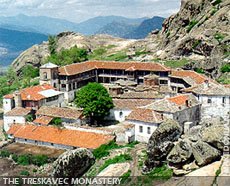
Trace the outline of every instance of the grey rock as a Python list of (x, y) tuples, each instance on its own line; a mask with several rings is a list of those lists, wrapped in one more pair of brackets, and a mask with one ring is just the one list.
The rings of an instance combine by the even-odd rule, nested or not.
[(194, 161), (190, 163), (185, 165), (182, 167), (183, 169), (188, 171), (189, 170), (194, 170), (199, 168), (200, 167), (196, 165), (195, 161)]
[(167, 160), (171, 163), (175, 164), (182, 163), (186, 162), (191, 156), (192, 155), (192, 151), (191, 146), (187, 140), (180, 140), (173, 148), (170, 152), (167, 157)]
[(201, 166), (206, 165), (219, 158), (221, 154), (220, 151), (211, 146), (205, 142), (199, 141), (194, 144), (192, 144), (192, 149), (193, 155), (198, 165)]
[(90, 166), (94, 163), (95, 159), (92, 153), (92, 152), (87, 149), (81, 148), (74, 150), (70, 150), (64, 153), (53, 163), (53, 167), (52, 176), (57, 177), (70, 177), (68, 178), (78, 177), (82, 176), (90, 167)]
[(168, 153), (170, 152), (174, 145), (173, 142), (177, 140), (178, 140), (182, 133), (182, 130), (180, 126), (176, 121), (172, 120), (167, 120), (161, 124), (153, 133), (149, 140), (147, 151), (148, 158), (145, 163), (145, 165), (143, 169), (143, 172), (147, 172), (151, 170), (152, 168), (157, 166), (165, 160)]

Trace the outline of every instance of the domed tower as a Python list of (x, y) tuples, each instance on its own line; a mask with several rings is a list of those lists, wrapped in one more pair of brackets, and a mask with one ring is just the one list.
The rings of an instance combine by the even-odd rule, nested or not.
[(40, 67), (40, 85), (47, 84), (49, 84), (55, 88), (59, 89), (58, 72), (58, 66), (50, 62), (46, 64), (45, 64)]

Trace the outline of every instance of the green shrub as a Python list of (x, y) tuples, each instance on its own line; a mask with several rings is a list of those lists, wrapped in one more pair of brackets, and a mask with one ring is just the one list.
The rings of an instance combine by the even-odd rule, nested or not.
[(20, 173), (20, 175), (27, 176), (31, 175), (30, 174), (27, 170), (22, 170)]
[(120, 51), (122, 52), (120, 52), (113, 54), (110, 55), (104, 58), (104, 60), (113, 61), (121, 61), (127, 59), (128, 56), (127, 56), (126, 52)]
[(192, 20), (189, 24), (187, 30), (187, 32), (190, 32), (192, 29), (198, 22), (197, 20)]
[(25, 165), (23, 166), (28, 165), (30, 164), (30, 159), (31, 159), (30, 155), (19, 155), (17, 159), (17, 163), (21, 165)]
[(48, 156), (44, 155), (34, 155), (33, 157), (32, 155), (31, 162), (33, 164), (39, 166), (41, 166), (47, 163), (48, 163)]
[(221, 3), (223, 1), (221, 0), (216, 0), (213, 4), (213, 6), (215, 6)]
[(212, 10), (210, 14), (211, 14), (212, 17), (218, 10), (218, 9), (214, 7), (213, 9), (212, 7)]
[(186, 59), (182, 59), (180, 60), (169, 60), (164, 62), (164, 66), (165, 65), (171, 68), (180, 68), (187, 64), (188, 64), (189, 61)]
[(121, 182), (122, 183), (128, 182), (129, 179), (131, 175), (131, 170), (128, 170), (127, 172), (123, 174), (120, 178), (122, 179)]
[(204, 74), (204, 70), (200, 68), (195, 68), (195, 70), (194, 68), (195, 72), (202, 74)]
[(34, 174), (35, 173), (37, 172), (37, 169), (34, 169), (32, 170)]
[(28, 122), (32, 122), (33, 120), (34, 119), (32, 114), (30, 114), (26, 116), (26, 121)]
[(122, 154), (120, 155), (114, 157), (114, 158), (106, 160), (104, 164), (99, 168), (99, 172), (100, 172), (110, 165), (113, 164), (117, 163), (121, 163), (132, 160), (132, 157), (128, 154)]
[(5, 158), (10, 156), (10, 152), (6, 150), (2, 150), (1, 152), (0, 150), (0, 157)]
[(55, 117), (57, 118), (53, 118), (53, 120), (51, 122), (52, 125), (58, 126), (62, 126), (62, 122), (61, 118)]
[(226, 64), (221, 67), (221, 72), (223, 73), (230, 72), (230, 64)]

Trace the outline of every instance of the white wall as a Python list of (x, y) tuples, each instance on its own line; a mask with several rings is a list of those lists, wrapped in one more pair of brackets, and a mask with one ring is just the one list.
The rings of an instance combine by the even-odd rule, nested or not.
[[(201, 95), (203, 96), (199, 96), (198, 99), (202, 104), (201, 109), (201, 115), (202, 119), (210, 118), (215, 117), (222, 117), (225, 121), (229, 121), (230, 111), (230, 97), (228, 96), (213, 96)], [(223, 97), (225, 97), (225, 103), (223, 103)], [(211, 103), (208, 103), (208, 99), (211, 99)]]
[(13, 106), (13, 99), (8, 99), (4, 98), (3, 101), (3, 107), (4, 113), (6, 113), (11, 110), (12, 110)]
[[(136, 121), (129, 120), (127, 121), (135, 125), (135, 141), (144, 142), (144, 143), (148, 143), (149, 139), (154, 131), (158, 128), (159, 125), (155, 123), (150, 123), (138, 121)], [(144, 127), (143, 128), (143, 132), (140, 132), (140, 126)], [(150, 134), (148, 134), (148, 127), (150, 127)]]
[(111, 109), (110, 112), (109, 119), (114, 120), (121, 122), (125, 121), (125, 119), (132, 111), (133, 110), (121, 109)]
[(67, 103), (74, 101), (76, 92), (76, 90), (72, 90), (67, 92), (66, 90), (64, 93), (64, 98)]
[(10, 126), (14, 123), (21, 124), (25, 124), (26, 122), (26, 120), (24, 116), (5, 116), (3, 117), (4, 125), (4, 130), (7, 131), (9, 130)]

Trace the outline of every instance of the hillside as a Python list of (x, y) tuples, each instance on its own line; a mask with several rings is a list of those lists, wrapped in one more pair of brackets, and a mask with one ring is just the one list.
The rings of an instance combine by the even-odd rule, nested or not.
[[(171, 16), (164, 21), (163, 24), (162, 30), (158, 32), (151, 32), (146, 38), (138, 40), (120, 39), (105, 35), (85, 36), (70, 32), (62, 33), (58, 35), (58, 51), (62, 48), (67, 49), (72, 47), (75, 45), (85, 48), (91, 52), (99, 48), (107, 49), (100, 57), (96, 56), (96, 59), (119, 60), (136, 60), (141, 61), (156, 60), (167, 63), (170, 62), (170, 66), (196, 70), (214, 78), (221, 78), (225, 83), (230, 81), (230, 77), (228, 67), (230, 64), (229, 53), (230, 55), (229, 43), (230, 39), (229, 34), (230, 2), (226, 0), (217, 0), (213, 1), (205, 0), (196, 0), (192, 1), (186, 0), (182, 0), (181, 8), (177, 14)], [(41, 64), (41, 61), (48, 55), (47, 44), (36, 46), (27, 50), (14, 61), (13, 65), (18, 71), (29, 60), (34, 62), (37, 65)], [(222, 69), (226, 66), (225, 70)]]
[(13, 30), (3, 29), (5, 28), (0, 28), (0, 62), (1, 66), (5, 66), (10, 64), (21, 52), (34, 45), (35, 44), (39, 43), (38, 44), (46, 40), (47, 40), (47, 36), (43, 34), (28, 32), (22, 32)]
[(165, 20), (163, 19), (165, 18), (161, 17), (154, 16), (153, 18), (145, 20), (136, 28), (130, 32), (124, 35), (124, 38), (133, 39), (142, 39), (146, 37), (151, 31), (156, 30), (161, 30), (163, 21)]

